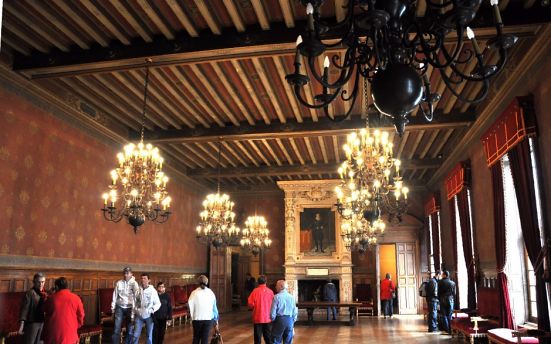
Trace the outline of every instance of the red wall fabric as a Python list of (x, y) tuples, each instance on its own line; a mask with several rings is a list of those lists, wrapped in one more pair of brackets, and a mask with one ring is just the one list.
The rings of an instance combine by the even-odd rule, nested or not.
[(195, 227), (203, 196), (185, 188), (172, 178), (168, 185), (169, 193), (173, 200), (173, 215), (165, 224), (156, 225), (147, 222), (136, 236), (133, 232), (131, 226), (124, 222), (112, 223), (103, 219), (101, 194), (105, 191), (110, 180), (109, 173), (116, 165), (116, 149), (86, 134), (84, 130), (76, 128), (40, 108), (21, 96), (0, 88), (0, 201), (0, 255), (19, 255), (127, 263), (134, 263), (175, 266), (206, 271), (207, 249), (195, 242)]

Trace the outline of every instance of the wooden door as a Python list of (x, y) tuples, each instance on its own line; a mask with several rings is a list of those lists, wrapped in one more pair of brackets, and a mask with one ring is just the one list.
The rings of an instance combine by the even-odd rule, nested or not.
[(215, 294), (217, 301), (219, 312), (226, 312), (231, 310), (232, 293), (231, 286), (231, 249), (224, 247), (222, 247), (217, 249), (213, 248), (210, 249), (210, 261), (209, 286)]
[(416, 247), (415, 243), (396, 243), (397, 253), (398, 296), (399, 314), (417, 314), (417, 303), (416, 260)]

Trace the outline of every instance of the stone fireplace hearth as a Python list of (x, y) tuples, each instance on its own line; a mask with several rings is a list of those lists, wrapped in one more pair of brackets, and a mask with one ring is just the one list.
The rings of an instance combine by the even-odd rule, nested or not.
[[(303, 288), (303, 284), (298, 281), (319, 281), (323, 282), (332, 279), (338, 288), (339, 300), (344, 301), (352, 301), (352, 265), (350, 252), (344, 247), (340, 234), (340, 220), (335, 208), (336, 200), (334, 189), (340, 182), (336, 180), (279, 181), (277, 186), (285, 192), (285, 278), (289, 285), (289, 292), (294, 295), (297, 301), (305, 301), (299, 299), (299, 288)], [(316, 252), (316, 246), (322, 242), (324, 253)], [(321, 235), (314, 231), (324, 231)]]

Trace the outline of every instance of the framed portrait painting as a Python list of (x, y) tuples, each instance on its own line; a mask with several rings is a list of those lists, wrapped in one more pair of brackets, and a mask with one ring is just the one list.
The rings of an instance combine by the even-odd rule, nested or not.
[(303, 212), (300, 213), (300, 252), (305, 255), (314, 256), (331, 256), (336, 250), (335, 217), (335, 212), (330, 208), (304, 208)]

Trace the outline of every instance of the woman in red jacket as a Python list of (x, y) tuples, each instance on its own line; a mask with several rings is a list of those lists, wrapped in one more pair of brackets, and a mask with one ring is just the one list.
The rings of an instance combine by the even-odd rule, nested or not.
[(45, 322), (43, 336), (45, 344), (74, 344), (79, 342), (79, 337), (77, 332), (78, 328), (82, 326), (84, 322), (84, 311), (82, 302), (79, 296), (70, 292), (67, 285), (67, 281), (63, 276), (55, 280), (56, 292), (48, 298), (45, 304)]
[(384, 316), (385, 320), (388, 315), (392, 318), (393, 312), (392, 314), (393, 302), (393, 295), (396, 289), (394, 284), (389, 273), (386, 273), (385, 279), (381, 281), (380, 286), (380, 296), (382, 304)]

